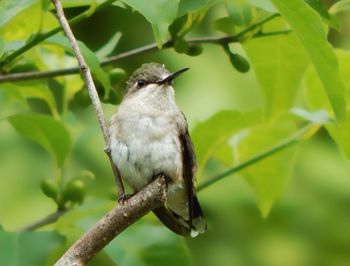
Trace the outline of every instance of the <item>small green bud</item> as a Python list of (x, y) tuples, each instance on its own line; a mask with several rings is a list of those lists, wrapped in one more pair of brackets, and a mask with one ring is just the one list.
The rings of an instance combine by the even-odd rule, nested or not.
[(248, 61), (242, 56), (238, 54), (234, 53), (229, 53), (230, 60), (232, 65), (233, 65), (236, 70), (242, 73), (245, 73), (249, 71), (250, 67), (250, 65)]
[(72, 180), (66, 185), (63, 192), (63, 196), (64, 202), (70, 201), (74, 203), (79, 203), (81, 204), (83, 202), (85, 194), (85, 183), (81, 180)]
[(46, 178), (48, 179), (44, 179), (41, 183), (41, 189), (44, 194), (48, 197), (54, 199), (52, 200), (57, 201), (58, 191), (58, 187), (56, 183), (50, 178)]
[(189, 46), (187, 42), (184, 39), (180, 38), (178, 40), (177, 38), (174, 44), (174, 48), (177, 53), (187, 53), (188, 49), (189, 51)]
[(203, 51), (203, 47), (200, 45), (191, 45), (188, 49), (186, 53), (187, 55), (192, 56), (196, 56), (200, 55)]

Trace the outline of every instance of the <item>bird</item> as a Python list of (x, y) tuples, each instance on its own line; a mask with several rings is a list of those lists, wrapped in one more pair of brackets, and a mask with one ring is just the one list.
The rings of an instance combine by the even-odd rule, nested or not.
[(145, 63), (133, 72), (126, 83), (126, 89), (125, 94), (117, 110), (110, 119), (109, 128), (111, 157), (117, 173), (121, 186), (119, 195), (121, 199), (126, 196), (122, 182), (125, 181), (135, 193), (153, 181), (155, 177), (162, 175), (166, 177), (167, 183), (167, 190), (166, 201), (164, 205), (153, 210), (154, 213), (163, 224), (171, 230), (179, 235), (196, 237), (199, 233), (204, 233), (207, 229), (207, 224), (197, 197), (195, 189), (195, 173), (197, 168), (194, 147), (189, 134), (186, 117), (176, 104), (173, 83), (176, 78), (189, 69), (188, 67), (172, 73), (166, 69), (164, 64), (157, 63)]

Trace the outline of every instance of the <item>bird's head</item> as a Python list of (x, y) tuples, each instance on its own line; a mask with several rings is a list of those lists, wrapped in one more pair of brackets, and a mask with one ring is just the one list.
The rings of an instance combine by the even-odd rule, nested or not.
[(148, 63), (144, 64), (139, 68), (133, 72), (126, 84), (126, 91), (127, 95), (138, 93), (142, 91), (145, 93), (159, 90), (164, 89), (172, 85), (173, 80), (190, 68), (185, 68), (178, 71), (172, 73), (166, 69), (164, 65), (157, 63)]

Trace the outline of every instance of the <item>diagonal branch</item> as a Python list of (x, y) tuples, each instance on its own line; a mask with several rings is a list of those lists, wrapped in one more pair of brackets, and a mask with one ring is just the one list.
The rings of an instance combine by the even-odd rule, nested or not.
[(90, 70), (81, 52), (77, 42), (70, 27), (66, 18), (65, 17), (62, 6), (59, 0), (51, 0), (55, 6), (57, 13), (57, 17), (71, 45), (79, 65), (82, 74), (85, 82), (87, 86), (88, 92), (94, 108), (100, 127), (102, 131), (106, 147), (109, 147), (109, 137), (108, 130), (99, 98)]
[(159, 177), (132, 197), (123, 205), (119, 205), (114, 208), (103, 217), (89, 230), (74, 244), (70, 247), (62, 257), (56, 262), (55, 266), (61, 266), (70, 265), (83, 266), (99, 252), (104, 247), (126, 228), (155, 208), (163, 205), (166, 199), (166, 181), (164, 177)]

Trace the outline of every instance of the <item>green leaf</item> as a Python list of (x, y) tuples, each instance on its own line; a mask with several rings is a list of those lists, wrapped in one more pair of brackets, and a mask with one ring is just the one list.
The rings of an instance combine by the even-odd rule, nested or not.
[[(308, 105), (311, 110), (315, 110), (324, 109), (328, 111), (328, 112), (332, 112), (332, 107), (328, 97), (324, 90), (323, 90), (321, 82), (316, 72), (313, 68), (309, 68), (306, 73), (304, 77), (305, 98)], [(344, 80), (345, 84), (350, 84), (350, 77), (348, 74), (350, 70), (350, 53), (342, 50), (335, 50), (337, 58), (339, 62), (339, 67), (341, 76)], [(350, 101), (350, 86), (348, 85), (346, 87), (346, 99), (349, 104)]]
[(40, 82), (35, 81), (33, 82), (6, 83), (1, 85), (0, 90), (6, 90), (6, 92), (15, 96), (18, 100), (23, 101), (26, 99), (30, 99), (35, 98), (41, 99), (45, 101), (49, 107), (53, 116), (58, 117), (57, 106), (53, 95), (47, 85)]
[(178, 16), (182, 16), (186, 14), (208, 8), (211, 5), (215, 3), (223, 1), (224, 0), (198, 0), (194, 1), (184, 0), (180, 0), (178, 11)]
[(350, 1), (348, 0), (340, 0), (333, 4), (329, 10), (329, 13), (334, 14), (341, 13), (339, 12), (349, 11), (350, 9)]
[(230, 17), (234, 22), (237, 25), (243, 27), (243, 26), (247, 26), (252, 22), (253, 18), (253, 14), (254, 10), (253, 9), (248, 3), (246, 0), (230, 0), (232, 1), (227, 1), (227, 10)]
[(287, 1), (271, 0), (283, 16), (289, 23), (297, 36), (303, 45), (319, 77), (331, 103), (333, 109), (338, 119), (340, 120), (344, 119), (346, 110), (345, 91), (345, 85), (343, 80), (340, 76), (338, 62), (334, 52), (330, 44), (328, 43), (326, 34), (323, 28), (322, 22), (318, 14), (310, 7), (301, 0), (291, 0)]
[(214, 28), (227, 34), (231, 35), (235, 34), (235, 22), (232, 18), (228, 17), (224, 17), (219, 19), (218, 19), (213, 22), (213, 24)]
[(64, 243), (64, 238), (56, 233), (54, 232), (23, 232), (19, 233), (11, 232), (7, 232), (0, 230), (0, 265), (13, 266), (31, 266), (46, 265), (51, 254)]
[[(41, 10), (41, 6), (39, 2), (30, 0), (21, 0), (17, 1), (0, 1), (0, 35), (7, 41), (15, 40), (26, 39), (34, 32), (37, 32), (40, 26)], [(28, 23), (28, 18), (31, 17), (30, 23)]]
[[(93, 75), (102, 85), (104, 89), (104, 99), (108, 98), (111, 87), (110, 81), (108, 75), (103, 69), (100, 64), (98, 57), (82, 42), (78, 41), (79, 48), (80, 48), (83, 55)], [(69, 42), (64, 36), (56, 35), (51, 37), (45, 41), (47, 43), (54, 44), (62, 47), (71, 53), (73, 53), (73, 51)]]
[(122, 32), (116, 32), (108, 42), (104, 45), (95, 53), (98, 58), (101, 59), (105, 58), (111, 54), (118, 44), (122, 34), (120, 33)]
[[(257, 163), (256, 163), (240, 173), (248, 182), (252, 187), (257, 195), (258, 205), (263, 217), (267, 216), (273, 204), (281, 195), (285, 188), (293, 168), (296, 149), (295, 147), (290, 147), (271, 156)], [(278, 144), (295, 132), (295, 128), (291, 122), (281, 120), (281, 122), (278, 122), (272, 125), (262, 125), (250, 130), (249, 134), (235, 147), (236, 163), (243, 162), (262, 152), (263, 152)]]
[(128, 266), (161, 266), (165, 265), (170, 266), (179, 266), (177, 265), (187, 266), (192, 265), (189, 258), (187, 248), (183, 239), (170, 231), (164, 227), (147, 225), (141, 223), (137, 223), (129, 228), (114, 241), (105, 248), (105, 250), (110, 257), (119, 265)]
[(277, 11), (275, 7), (273, 6), (269, 0), (248, 0), (248, 2), (252, 5), (267, 11), (273, 13), (277, 13)]
[(307, 110), (300, 108), (293, 108), (291, 111), (291, 113), (296, 115), (297, 116), (302, 118), (306, 121), (312, 122), (312, 123), (320, 125), (323, 125), (327, 123), (332, 122), (332, 120), (328, 113), (324, 110), (314, 111), (316, 112), (311, 112)]
[[(329, 123), (325, 126), (328, 132), (344, 155), (350, 160), (350, 117), (349, 106), (348, 108), (347, 118), (339, 123), (335, 124), (333, 123)], [(320, 83), (315, 77), (315, 74), (310, 71), (309, 76), (306, 77), (306, 91), (307, 99), (309, 104), (312, 109), (316, 109), (322, 106), (328, 106), (328, 109), (330, 109), (330, 105), (328, 100), (324, 92), (322, 91)], [(350, 86), (347, 84), (350, 84), (350, 77), (349, 73), (350, 69), (350, 53), (346, 51), (340, 50), (336, 50), (336, 54), (339, 62), (341, 74), (344, 79), (347, 86), (347, 97), (348, 103), (350, 100)]]
[(4, 52), (5, 47), (4, 40), (0, 35), (0, 60)]
[(179, 0), (150, 0), (146, 1), (132, 0), (123, 0), (121, 1), (133, 8), (143, 15), (149, 23), (151, 23), (156, 42), (159, 48), (161, 48), (163, 44), (166, 40), (168, 35), (168, 28), (175, 19), (177, 14), (178, 8)]
[(327, 9), (327, 8), (323, 2), (318, 0), (306, 0), (305, 2), (317, 12), (321, 16), (323, 20), (328, 26), (332, 27), (338, 31), (340, 26), (337, 18), (334, 14), (330, 14)]
[(303, 48), (293, 34), (254, 39), (242, 44), (252, 64), (261, 87), (265, 98), (265, 108), (267, 117), (270, 118), (278, 117), (288, 111), (293, 105), (304, 73), (309, 61), (305, 53)]
[(334, 140), (339, 148), (348, 160), (350, 160), (350, 133), (349, 135), (350, 129), (350, 117), (348, 116), (345, 120), (338, 124), (339, 125), (331, 124), (327, 125), (326, 128), (330, 135)]
[(29, 7), (33, 5), (35, 1), (29, 0), (20, 0), (16, 1), (2, 1), (0, 4), (0, 28), (7, 24), (10, 21), (17, 15), (18, 15)]
[(19, 133), (42, 146), (56, 161), (58, 166), (62, 166), (70, 150), (71, 142), (69, 133), (62, 123), (56, 120), (49, 116), (36, 114), (19, 114), (8, 117), (8, 120), (11, 124)]
[(208, 160), (218, 149), (222, 145), (228, 145), (227, 142), (234, 134), (243, 129), (251, 126), (256, 124), (260, 122), (261, 116), (260, 112), (254, 112), (242, 114), (236, 111), (221, 111), (217, 113), (205, 121), (198, 124), (193, 130), (191, 135), (195, 146), (197, 159), (199, 167), (199, 172), (204, 168)]
[(41, 6), (43, 11), (46, 12), (49, 8), (51, 1), (49, 0), (41, 0)]
[(94, 76), (102, 85), (104, 89), (104, 99), (107, 99), (109, 95), (111, 87), (110, 80), (107, 73), (104, 71), (100, 64), (99, 60), (95, 54), (95, 53), (90, 50), (84, 43), (80, 42), (78, 42), (79, 46), (84, 57)]

